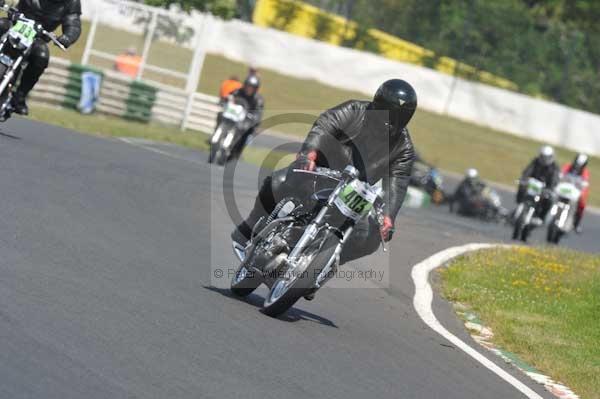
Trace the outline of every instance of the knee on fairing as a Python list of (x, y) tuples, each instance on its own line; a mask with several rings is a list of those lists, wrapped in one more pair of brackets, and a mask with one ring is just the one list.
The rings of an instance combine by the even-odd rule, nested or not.
[(2, 35), (6, 33), (11, 27), (11, 23), (8, 19), (4, 18), (0, 18), (0, 35)]

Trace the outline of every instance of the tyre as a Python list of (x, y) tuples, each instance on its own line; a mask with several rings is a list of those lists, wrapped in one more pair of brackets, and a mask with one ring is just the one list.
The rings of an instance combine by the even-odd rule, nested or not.
[(263, 311), (267, 316), (276, 317), (288, 311), (299, 299), (312, 292), (315, 286), (317, 278), (323, 269), (331, 259), (339, 243), (339, 238), (330, 233), (326, 233), (327, 235), (323, 240), (323, 245), (308, 246), (303, 255), (309, 257), (308, 261), (309, 265), (301, 275), (296, 277), (291, 283), (284, 277), (277, 279), (272, 286), (263, 306)]
[(529, 225), (525, 225), (527, 226), (523, 226), (521, 233), (521, 242), (522, 240), (525, 244), (527, 242), (531, 233), (532, 229), (533, 228)]
[(262, 281), (260, 277), (254, 272), (249, 270), (246, 266), (246, 262), (243, 262), (237, 269), (235, 274), (232, 278), (231, 282), (230, 291), (235, 295), (239, 297), (246, 297), (259, 287)]
[(524, 219), (523, 217), (523, 213), (522, 212), (518, 219), (516, 219), (513, 228), (512, 240), (517, 240), (521, 239), (522, 235)]
[(556, 231), (556, 229), (554, 225), (554, 220), (553, 220), (548, 227), (546, 238), (546, 241), (549, 243), (554, 243), (554, 239)]
[(221, 166), (225, 165), (225, 164), (227, 160), (227, 156), (226, 151), (222, 148), (220, 148), (217, 152), (215, 156), (214, 162), (218, 165)]
[(562, 237), (563, 233), (558, 229), (554, 223), (552, 223), (548, 228), (547, 238), (547, 242), (553, 244), (559, 244), (560, 240)]
[(208, 163), (212, 163), (215, 161), (216, 151), (217, 153), (218, 144), (211, 144), (210, 149), (208, 161)]
[[(5, 90), (0, 94), (0, 120), (8, 119), (9, 115), (6, 115), (8, 104), (11, 98), (10, 94), (10, 83)], [(0, 82), (4, 77), (8, 68), (6, 65), (0, 63)]]

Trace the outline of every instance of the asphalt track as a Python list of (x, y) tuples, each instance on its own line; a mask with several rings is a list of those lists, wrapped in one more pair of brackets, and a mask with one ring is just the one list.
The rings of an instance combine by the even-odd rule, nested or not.
[[(94, 138), (26, 120), (12, 120), (0, 129), (0, 398), (397, 398), (520, 398), (520, 393), (422, 324), (412, 307), (413, 287), (410, 277), (411, 266), (437, 251), (461, 243), (506, 240), (509, 232), (504, 226), (484, 224), (450, 215), (444, 210), (403, 210), (389, 259), (377, 254), (350, 268), (356, 271), (379, 263), (389, 265), (386, 286), (373, 281), (363, 282), (365, 288), (324, 288), (313, 302), (302, 301), (282, 319), (271, 319), (258, 312), (264, 290), (243, 301), (229, 297), (223, 279), (214, 279), (215, 271), (235, 265), (227, 237), (232, 225), (221, 193), (223, 169), (205, 165), (206, 155), (174, 146)], [(243, 213), (249, 208), (257, 187), (257, 167), (240, 164), (235, 173), (235, 198)], [(443, 324), (467, 343), (472, 341), (445, 301), (435, 297), (435, 313)], [(568, 239), (565, 244), (594, 251), (600, 224), (596, 216), (587, 221), (588, 235)], [(490, 358), (545, 397), (550, 397), (543, 389), (483, 351)]]

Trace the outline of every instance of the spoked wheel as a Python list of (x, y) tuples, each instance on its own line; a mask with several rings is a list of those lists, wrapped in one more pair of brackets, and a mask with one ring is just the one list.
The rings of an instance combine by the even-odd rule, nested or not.
[[(276, 317), (284, 313), (288, 310), (301, 298), (315, 291), (317, 279), (321, 272), (331, 259), (339, 243), (339, 238), (332, 234), (329, 234), (321, 240), (316, 240), (314, 245), (309, 246), (300, 257), (298, 270), (298, 273), (290, 273), (279, 278), (274, 282), (263, 306), (264, 313), (272, 317)], [(305, 270), (301, 273), (300, 274), (300, 270)], [(322, 241), (322, 245), (318, 244)]]

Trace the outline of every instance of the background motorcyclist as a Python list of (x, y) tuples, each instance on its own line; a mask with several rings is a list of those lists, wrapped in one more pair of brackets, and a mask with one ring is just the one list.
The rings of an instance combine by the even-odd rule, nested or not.
[[(41, 24), (46, 31), (53, 32), (61, 25), (63, 34), (58, 37), (58, 41), (65, 47), (69, 47), (77, 41), (81, 34), (81, 7), (80, 0), (20, 0), (16, 8), (28, 18), (36, 21)], [(49, 64), (49, 49), (47, 43), (39, 37), (34, 43), (28, 60), (29, 64), (23, 72), (21, 82), (16, 91), (13, 98), (13, 108), (16, 113), (24, 115), (28, 114), (26, 99), (29, 93), (33, 88)], [(0, 34), (4, 34), (11, 28), (12, 24), (10, 20), (3, 17), (0, 21)], [(0, 0), (0, 4), (4, 6), (4, 0)]]
[(521, 176), (516, 200), (517, 204), (521, 204), (525, 198), (527, 190), (527, 182), (529, 178), (534, 178), (544, 183), (545, 187), (543, 193), (538, 216), (543, 220), (550, 209), (552, 205), (554, 187), (558, 184), (560, 175), (560, 169), (555, 159), (554, 153), (554, 149), (547, 145), (541, 147), (537, 157), (532, 160), (530, 164), (526, 167)]
[(341, 263), (370, 254), (378, 248), (382, 238), (386, 241), (391, 240), (395, 218), (405, 198), (414, 159), (413, 145), (406, 126), (412, 117), (417, 107), (416, 93), (410, 84), (400, 79), (392, 79), (382, 84), (371, 101), (349, 100), (321, 114), (314, 124), (293, 164), (288, 168), (275, 172), (264, 180), (253, 209), (247, 219), (238, 226), (231, 235), (234, 243), (243, 248), (249, 238), (253, 227), (260, 217), (271, 213), (278, 201), (290, 195), (309, 197), (312, 192), (298, 192), (302, 186), (297, 181), (307, 176), (293, 173), (293, 169), (312, 170), (318, 166), (340, 170), (351, 163), (360, 171), (360, 179), (373, 184), (381, 179), (386, 198), (385, 215), (382, 226), (371, 219), (359, 221), (341, 253)]
[(574, 223), (575, 231), (578, 233), (582, 233), (581, 224), (589, 193), (589, 185), (590, 175), (588, 167), (587, 168), (589, 157), (585, 154), (580, 153), (574, 158), (573, 162), (565, 164), (562, 168), (562, 175), (571, 174), (580, 177), (587, 184), (582, 189), (577, 211), (575, 215)]
[(473, 168), (470, 168), (466, 170), (464, 179), (459, 184), (450, 202), (450, 209), (454, 210), (454, 204), (458, 203), (458, 213), (471, 216), (476, 214), (476, 210), (474, 204), (477, 199), (481, 198), (481, 194), (487, 185), (479, 178), (479, 174), (477, 170)]
[(245, 80), (242, 87), (234, 91), (231, 95), (236, 99), (243, 99), (248, 105), (246, 119), (242, 124), (240, 128), (243, 133), (232, 150), (232, 159), (239, 158), (245, 146), (249, 140), (255, 133), (257, 128), (261, 123), (264, 107), (264, 98), (259, 94), (260, 80), (257, 75), (249, 75)]

